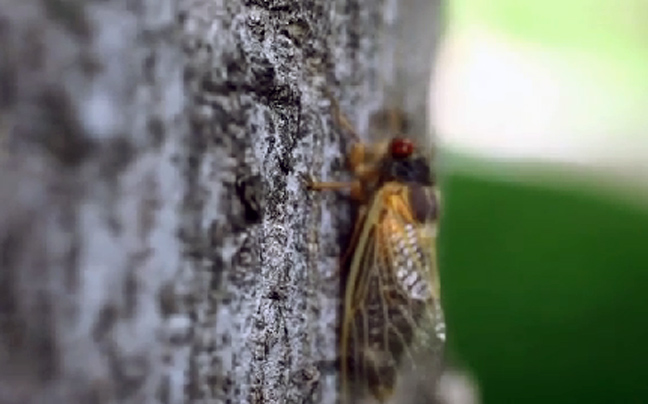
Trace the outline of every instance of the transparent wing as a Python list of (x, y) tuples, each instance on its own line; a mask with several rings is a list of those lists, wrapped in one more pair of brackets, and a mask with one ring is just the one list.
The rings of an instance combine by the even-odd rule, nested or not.
[(404, 362), (414, 363), (413, 346), (421, 341), (432, 338), (442, 343), (444, 329), (443, 316), (440, 305), (439, 284), (436, 263), (436, 220), (422, 220), (413, 211), (410, 197), (413, 184), (387, 183), (376, 193), (365, 216), (350, 266), (346, 285), (341, 344), (342, 364), (342, 383), (345, 394), (363, 394), (368, 391), (381, 402), (390, 396), (394, 390), (399, 369)]

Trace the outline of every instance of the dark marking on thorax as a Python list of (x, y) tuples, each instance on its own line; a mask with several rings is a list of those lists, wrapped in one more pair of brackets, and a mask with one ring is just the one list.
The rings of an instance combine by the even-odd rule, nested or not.
[(415, 155), (404, 159), (386, 158), (382, 161), (380, 184), (391, 181), (407, 185), (408, 189), (407, 197), (413, 212), (414, 218), (421, 223), (426, 223), (436, 220), (438, 216), (438, 202), (433, 189), (434, 181), (433, 175), (427, 158), (420, 155)]
[(394, 181), (404, 183), (416, 183), (425, 186), (430, 186), (434, 185), (434, 180), (427, 159), (423, 156), (415, 156), (404, 159), (386, 158), (382, 161), (381, 171), (381, 182)]
[(428, 186), (423, 186), (416, 183), (408, 183), (408, 196), (413, 215), (416, 220), (421, 223), (426, 223), (434, 221), (438, 218), (438, 203), (437, 198), (432, 187)]

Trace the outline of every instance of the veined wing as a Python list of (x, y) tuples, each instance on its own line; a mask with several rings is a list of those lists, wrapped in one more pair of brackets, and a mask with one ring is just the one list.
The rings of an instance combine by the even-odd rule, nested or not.
[(389, 182), (383, 185), (375, 194), (364, 217), (351, 262), (346, 284), (341, 343), (343, 394), (364, 394), (368, 389), (380, 402), (389, 397), (395, 388), (398, 370), (404, 359), (412, 359), (411, 349), (417, 340), (431, 336), (442, 342), (444, 338), (444, 326), (440, 300), (439, 281), (436, 260), (436, 236), (438, 201), (438, 194), (433, 188), (414, 183)]

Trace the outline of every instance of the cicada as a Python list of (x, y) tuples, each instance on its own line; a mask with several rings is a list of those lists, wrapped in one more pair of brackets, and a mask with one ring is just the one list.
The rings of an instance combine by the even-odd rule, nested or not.
[[(355, 178), (350, 182), (309, 182), (312, 190), (350, 189), (350, 195), (357, 203), (356, 219), (349, 249), (342, 258), (344, 294), (340, 342), (342, 398), (346, 401), (369, 394), (382, 403), (387, 401), (395, 392), (402, 369), (416, 365), (420, 346), (431, 347), (436, 356), (441, 355), (445, 337), (445, 325), (442, 312), (436, 248), (440, 198), (430, 166), (430, 157), (419, 151), (413, 140), (394, 132), (390, 139), (374, 143), (361, 143), (357, 134), (333, 101), (338, 122), (356, 139), (347, 157), (349, 168)], [(441, 360), (437, 357), (422, 360)]]

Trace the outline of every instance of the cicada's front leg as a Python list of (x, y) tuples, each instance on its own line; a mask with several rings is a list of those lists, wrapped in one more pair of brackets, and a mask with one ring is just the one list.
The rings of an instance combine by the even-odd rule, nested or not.
[(335, 119), (337, 124), (340, 126), (350, 134), (355, 142), (360, 142), (360, 137), (353, 126), (345, 115), (342, 113), (337, 100), (327, 88), (323, 90), (328, 99), (329, 98), (333, 112), (333, 116)]
[(376, 160), (372, 157), (377, 148), (383, 148), (382, 144), (375, 145), (368, 145), (361, 143), (356, 143), (352, 147), (350, 152), (347, 157), (347, 163), (355, 178), (353, 181), (344, 182), (332, 181), (324, 182), (306, 178), (306, 182), (309, 189), (318, 191), (329, 190), (349, 190), (351, 198), (357, 202), (364, 203), (368, 201), (370, 195), (367, 195), (367, 187), (375, 181), (380, 176), (379, 166)]
[[(347, 163), (350, 169), (357, 178), (361, 181), (366, 181), (374, 179), (378, 176), (378, 164), (382, 158), (386, 155), (389, 145), (389, 141), (386, 141), (374, 144), (367, 144), (362, 142), (358, 133), (347, 117), (341, 110), (338, 102), (328, 89), (324, 89), (325, 93), (331, 103), (332, 113), (337, 125), (351, 135), (353, 143), (347, 157)], [(391, 119), (400, 123), (399, 116), (395, 115)]]
[(386, 153), (388, 142), (382, 142), (374, 144), (368, 144), (359, 142), (352, 145), (347, 157), (347, 163), (350, 169), (356, 178), (361, 181), (368, 182), (377, 179), (380, 173), (379, 163)]
[(318, 181), (307, 176), (305, 180), (307, 188), (313, 191), (320, 191), (331, 190), (335, 191), (344, 190), (349, 190), (351, 198), (357, 201), (362, 201), (365, 197), (365, 193), (361, 181), (357, 180), (347, 182), (329, 181)]
[(350, 189), (350, 196), (359, 203), (358, 211), (356, 213), (356, 219), (349, 246), (339, 261), (343, 267), (352, 256), (354, 248), (360, 233), (366, 212), (367, 204), (366, 204), (368, 196), (363, 187), (363, 183), (359, 180), (348, 182), (322, 182), (314, 181), (311, 177), (306, 177), (305, 179), (308, 189), (315, 191), (334, 190), (339, 190)]

